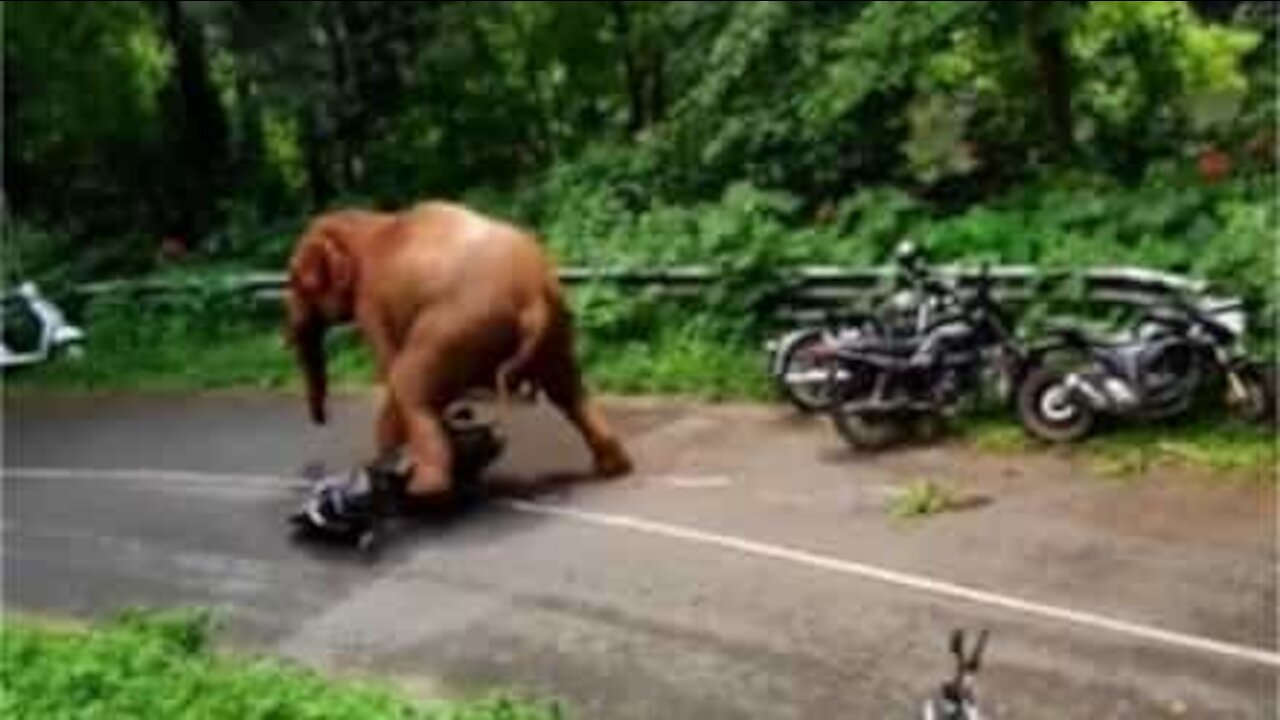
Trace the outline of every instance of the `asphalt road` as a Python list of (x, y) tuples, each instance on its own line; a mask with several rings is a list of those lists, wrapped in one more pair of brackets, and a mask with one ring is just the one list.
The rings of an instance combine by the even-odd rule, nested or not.
[[(406, 526), (376, 561), (291, 541), (283, 518), (300, 500), (300, 479), (307, 470), (348, 467), (368, 449), (373, 404), (366, 395), (343, 398), (326, 429), (309, 428), (296, 397), (232, 394), (200, 397), (6, 398), (4, 406), (3, 598), (6, 608), (92, 617), (126, 605), (204, 605), (227, 609), (231, 644), (296, 659), (335, 672), (389, 676), (424, 694), (456, 694), (502, 686), (564, 697), (578, 718), (918, 718), (920, 702), (949, 671), (946, 638), (952, 627), (989, 627), (993, 634), (979, 690), (993, 718), (1273, 718), (1277, 713), (1276, 497), (1274, 487), (1162, 475), (1131, 483), (1106, 482), (1057, 457), (987, 458), (943, 446), (866, 459), (849, 456), (824, 425), (796, 421), (777, 408), (614, 402), (608, 410), (641, 461), (636, 477), (613, 483), (575, 482), (589, 465), (581, 447), (556, 415), (524, 408), (511, 417), (512, 450), (494, 472), (495, 499), (465, 514)], [(886, 502), (920, 477), (947, 484), (969, 509), (914, 522), (895, 521), (885, 511)]]

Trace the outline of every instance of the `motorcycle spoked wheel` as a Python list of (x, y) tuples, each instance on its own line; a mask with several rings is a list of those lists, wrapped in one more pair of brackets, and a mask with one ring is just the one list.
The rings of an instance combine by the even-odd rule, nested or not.
[(845, 412), (838, 406), (833, 412), (833, 422), (839, 434), (851, 448), (861, 451), (876, 451), (886, 449), (903, 441), (907, 435), (913, 423), (913, 418), (902, 413), (882, 412), (871, 413), (863, 412)]
[(1016, 397), (1017, 414), (1025, 431), (1038, 439), (1055, 443), (1066, 443), (1079, 441), (1092, 432), (1097, 418), (1095, 411), (1085, 401), (1067, 388), (1064, 383), (1068, 373), (1062, 368), (1045, 365), (1031, 370), (1019, 385)]
[(851, 375), (848, 381), (839, 384), (837, 398), (830, 411), (832, 421), (839, 435), (853, 449), (859, 451), (876, 451), (885, 449), (904, 440), (911, 427), (913, 418), (911, 413), (892, 411), (861, 411), (852, 409), (853, 403), (865, 399), (874, 393), (880, 371), (870, 367), (854, 363), (843, 368)]

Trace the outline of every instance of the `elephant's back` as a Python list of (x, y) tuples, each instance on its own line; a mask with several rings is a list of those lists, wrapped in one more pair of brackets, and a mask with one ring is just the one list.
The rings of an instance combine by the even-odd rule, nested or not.
[[(404, 214), (393, 234), (398, 245), (386, 274), (393, 285), (411, 283), (422, 304), (485, 306), (490, 310), (516, 312), (528, 303), (550, 298), (558, 301), (560, 294), (556, 270), (536, 237), (531, 233), (499, 219), (482, 214), (464, 206), (445, 202), (427, 202), (415, 206)], [(407, 291), (405, 287), (397, 287), (396, 293)]]

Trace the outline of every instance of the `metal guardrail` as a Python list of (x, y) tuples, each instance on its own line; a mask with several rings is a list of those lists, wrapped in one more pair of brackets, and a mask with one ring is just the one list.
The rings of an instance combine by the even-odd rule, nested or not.
[[(1059, 287), (1075, 281), (1082, 298), (1090, 302), (1135, 307), (1148, 307), (1181, 292), (1205, 296), (1210, 289), (1205, 281), (1180, 275), (1138, 267), (1109, 267), (1080, 270), (1048, 270), (1028, 265), (990, 266), (989, 270), (997, 297), (1016, 304), (1044, 296), (1045, 288)], [(775, 306), (775, 314), (781, 319), (800, 321), (821, 316), (827, 311), (856, 302), (884, 288), (895, 272), (892, 266), (853, 268), (833, 266), (804, 266), (787, 273), (788, 281)], [(651, 292), (662, 297), (695, 299), (720, 278), (717, 270), (707, 266), (676, 266), (652, 269), (563, 267), (560, 272), (561, 281), (570, 286), (598, 284)], [(79, 287), (79, 292), (88, 296), (119, 294), (141, 296), (198, 291), (244, 292), (261, 301), (275, 301), (282, 296), (286, 278), (282, 272), (251, 272), (212, 278), (167, 278), (95, 282)], [(981, 270), (976, 267), (950, 265), (933, 267), (935, 273), (962, 286), (978, 279)]]

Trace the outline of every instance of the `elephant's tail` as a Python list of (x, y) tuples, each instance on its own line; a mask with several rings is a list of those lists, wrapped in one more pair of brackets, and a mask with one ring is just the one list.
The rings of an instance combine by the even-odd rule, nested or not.
[(534, 358), (541, 347), (550, 321), (549, 309), (545, 303), (535, 303), (519, 317), (519, 338), (517, 347), (513, 354), (499, 366), (496, 376), (497, 395), (499, 407), (505, 409), (508, 405), (512, 378), (519, 378), (525, 369)]

